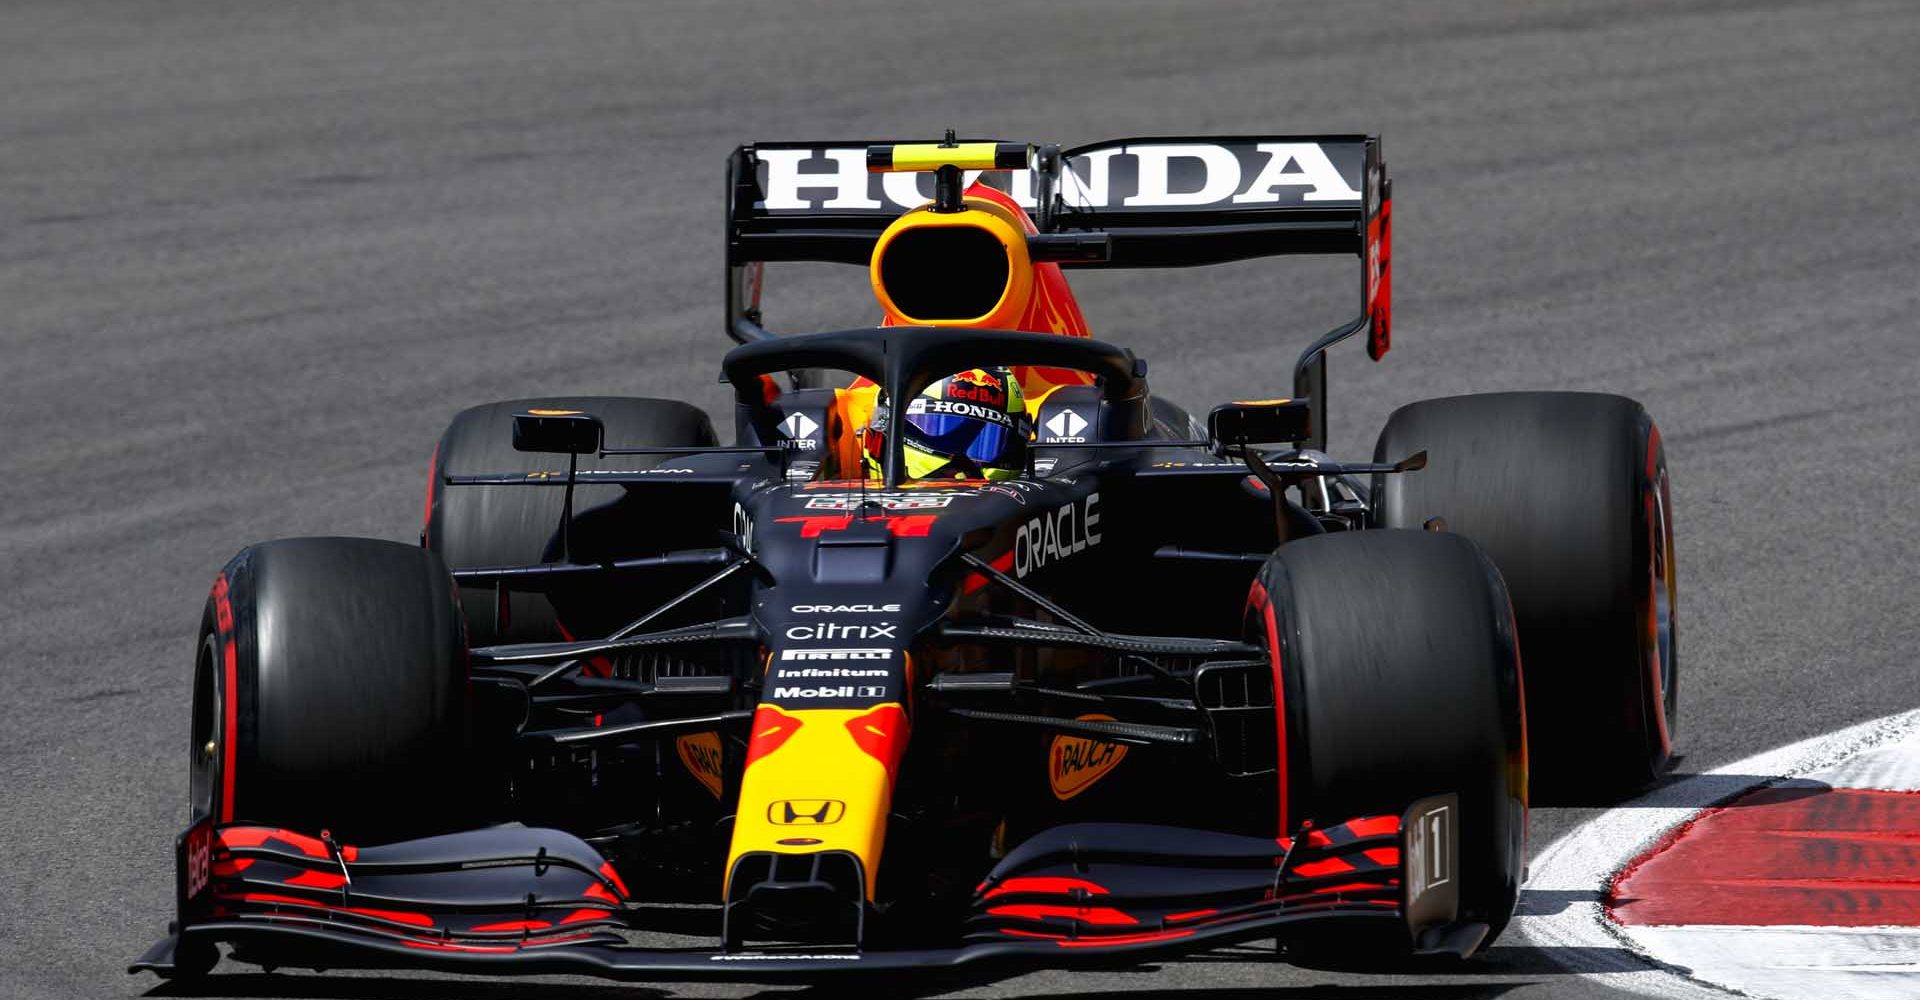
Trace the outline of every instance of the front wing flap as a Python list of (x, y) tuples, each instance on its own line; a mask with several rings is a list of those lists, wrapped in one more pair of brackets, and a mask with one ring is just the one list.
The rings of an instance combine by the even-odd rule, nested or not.
[[(1404, 816), (1364, 817), (1275, 839), (1135, 824), (1084, 824), (1047, 830), (1013, 850), (976, 889), (972, 911), (955, 946), (923, 949), (786, 948), (715, 950), (641, 948), (622, 935), (630, 897), (615, 869), (579, 839), (558, 831), (512, 826), (359, 849), (271, 827), (197, 825), (181, 838), (180, 919), (173, 932), (129, 968), (169, 976), (204, 973), (225, 943), (243, 960), (313, 968), (409, 968), (501, 975), (576, 974), (623, 980), (803, 982), (845, 974), (948, 968), (998, 975), (1038, 967), (1129, 964), (1238, 941), (1333, 932), (1397, 936), (1417, 950), (1463, 953), (1478, 945), (1479, 935), (1454, 923), (1452, 795), (1420, 802)], [(1411, 851), (1423, 859), (1409, 869), (1401, 864)]]

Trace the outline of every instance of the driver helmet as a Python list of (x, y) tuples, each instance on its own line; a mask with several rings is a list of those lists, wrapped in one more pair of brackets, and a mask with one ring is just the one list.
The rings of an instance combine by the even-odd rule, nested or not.
[(896, 419), (884, 397), (876, 406), (866, 440), (864, 463), (869, 477), (880, 477), (887, 435), (896, 423), (903, 438), (906, 475), (915, 479), (982, 478), (992, 480), (1016, 478), (1025, 472), (1032, 426), (1020, 384), (1006, 367), (969, 369), (934, 382), (908, 403), (905, 414)]

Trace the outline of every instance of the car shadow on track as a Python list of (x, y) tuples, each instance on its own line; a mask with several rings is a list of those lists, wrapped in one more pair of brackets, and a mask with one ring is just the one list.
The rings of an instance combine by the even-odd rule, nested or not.
[[(1494, 947), (1470, 962), (1414, 961), (1369, 966), (1365, 970), (1290, 963), (1302, 971), (1404, 977), (1396, 982), (1326, 982), (1287, 986), (1126, 989), (1124, 996), (1199, 1000), (1477, 1000), (1502, 996), (1513, 989), (1549, 982), (1569, 965), (1591, 969), (1595, 956), (1562, 954), (1596, 949)], [(401, 977), (383, 974), (271, 973), (254, 971), (216, 974), (193, 980), (162, 983), (141, 994), (146, 997), (246, 998), (267, 997), (295, 1000), (380, 1000), (401, 995), (411, 1000), (521, 1000), (532, 997), (561, 1000), (663, 1000), (684, 995), (680, 989), (613, 982), (543, 981), (520, 979), (478, 980), (471, 978)], [(800, 988), (776, 987), (751, 995), (756, 1000), (837, 1000), (850, 994), (913, 1000), (936, 997), (1003, 981), (1003, 975), (929, 972), (861, 978), (855, 991), (845, 981)], [(1127, 976), (1166, 973), (1179, 977), (1179, 965), (1244, 964), (1275, 961), (1271, 948), (1241, 946), (1184, 957), (1177, 963), (1102, 970), (1102, 974)], [(1005, 1000), (1092, 1000), (1116, 995), (1110, 990), (1083, 992), (1021, 991), (1015, 982), (1013, 990), (999, 995)]]
[(260, 998), (286, 998), (290, 1000), (387, 1000), (396, 996), (415, 1000), (525, 1000), (531, 996), (557, 1000), (660, 1000), (677, 995), (672, 990), (610, 981), (603, 983), (558, 983), (531, 981), (517, 977), (496, 979), (399, 977), (388, 975), (342, 975), (301, 971), (284, 974), (257, 971), (209, 975), (190, 980), (164, 982), (145, 992), (142, 997)]
[[(1166, 998), (1170, 1000), (1410, 1000), (1482, 1000), (1497, 997), (1528, 983), (1523, 981), (1503, 983), (1377, 984), (1317, 984), (1293, 986), (1217, 987), (1107, 990), (1073, 993), (1052, 992), (1009, 992), (996, 995), (996, 1000), (1107, 1000), (1114, 997), (1137, 998)], [(751, 1000), (821, 1000), (848, 996), (845, 988), (823, 987), (804, 991), (756, 994)], [(860, 995), (890, 997), (935, 997), (938, 993), (882, 987), (872, 991), (863, 990)]]
[[(1569, 798), (1564, 795), (1534, 803), (1538, 806), (1573, 809), (1670, 808), (1682, 807), (1703, 808), (1720, 805), (1744, 792), (1765, 786), (1791, 797), (1797, 795), (1812, 796), (1832, 789), (1822, 782), (1803, 779), (1782, 779), (1776, 776), (1744, 774), (1690, 773), (1670, 772), (1650, 786), (1633, 795), (1623, 798)], [(1777, 795), (1772, 801), (1782, 800)]]
[[(403, 995), (411, 1000), (530, 1000), (649, 1000), (679, 996), (674, 990), (617, 983), (593, 984), (532, 982), (521, 980), (477, 981), (471, 979), (443, 980), (372, 976), (248, 973), (203, 978), (191, 984), (165, 984), (142, 995), (148, 997), (285, 998), (292, 1000), (382, 1000)], [(1491, 983), (1356, 984), (1133, 990), (1118, 995), (1141, 998), (1165, 997), (1171, 1000), (1479, 1000), (1498, 997), (1531, 981)], [(838, 1000), (849, 995), (897, 998), (929, 998), (981, 985), (985, 982), (930, 984), (888, 980), (863, 983), (853, 992), (845, 984), (796, 989), (786, 987), (751, 995), (753, 1000)], [(1078, 993), (1006, 993), (1001, 1000), (1103, 1000), (1118, 994), (1104, 990)]]

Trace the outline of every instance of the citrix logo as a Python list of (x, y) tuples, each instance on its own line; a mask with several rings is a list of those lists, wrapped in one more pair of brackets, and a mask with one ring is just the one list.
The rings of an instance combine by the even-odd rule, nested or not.
[(872, 624), (849, 624), (834, 622), (820, 622), (809, 624), (797, 625), (787, 628), (785, 634), (788, 639), (799, 640), (859, 639), (863, 640), (892, 639), (896, 637), (897, 624), (890, 623)]

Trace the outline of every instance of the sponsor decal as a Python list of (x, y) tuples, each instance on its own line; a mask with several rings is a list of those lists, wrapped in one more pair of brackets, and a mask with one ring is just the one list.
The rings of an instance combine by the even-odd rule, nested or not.
[(842, 667), (831, 667), (823, 668), (813, 667), (795, 668), (784, 666), (777, 667), (772, 679), (777, 682), (786, 681), (871, 677), (887, 678), (892, 672), (886, 669), (866, 669)]
[(811, 510), (853, 511), (864, 505), (872, 505), (888, 510), (916, 510), (945, 509), (957, 497), (968, 495), (960, 493), (929, 493), (855, 492), (851, 493), (813, 494), (806, 497), (805, 508)]
[(879, 605), (869, 604), (824, 605), (796, 605), (791, 607), (791, 611), (797, 614), (832, 613), (854, 614), (871, 613), (893, 613), (901, 611), (901, 605), (896, 603)]
[(864, 699), (873, 700), (886, 698), (889, 692), (885, 686), (871, 685), (830, 685), (826, 686), (777, 686), (772, 689), (772, 697), (779, 701), (818, 699)]
[(1037, 516), (1021, 524), (1016, 531), (1014, 543), (1014, 569), (1016, 577), (1022, 577), (1053, 563), (1100, 544), (1102, 537), (1099, 527), (1099, 493), (1095, 492), (1083, 499)]
[(818, 838), (802, 837), (791, 837), (776, 840), (776, 844), (783, 846), (812, 846), (822, 844), (824, 841)]
[(186, 833), (184, 846), (185, 868), (185, 894), (188, 899), (196, 897), (206, 889), (209, 880), (212, 831), (212, 822), (199, 822), (190, 827)]
[(695, 470), (688, 468), (671, 468), (655, 467), (650, 469), (636, 470), (622, 470), (610, 473), (605, 472), (601, 474), (630, 475), (675, 474), (693, 474)]
[(772, 802), (768, 807), (767, 818), (769, 823), (779, 826), (818, 826), (838, 823), (845, 816), (847, 806), (844, 801), (829, 799), (784, 799)]
[(1072, 409), (1064, 409), (1047, 420), (1044, 424), (1044, 429), (1048, 432), (1049, 440), (1070, 443), (1079, 443), (1087, 441), (1084, 432), (1089, 425), (1087, 420)]
[(1005, 385), (1001, 379), (983, 371), (970, 370), (950, 376), (945, 385), (944, 397), (948, 399), (977, 402), (1003, 410), (1007, 404), (1007, 395)]
[[(1054, 795), (1062, 801), (1075, 797), (1117, 767), (1127, 754), (1127, 746), (1074, 736), (1061, 735), (1053, 738), (1048, 757), (1048, 779)], [(1088, 714), (1077, 717), (1081, 721), (1114, 721), (1110, 715)]]
[(733, 533), (739, 538), (742, 549), (750, 553), (754, 551), (754, 523), (742, 504), (735, 503), (732, 517)]
[[(1023, 506), (1027, 503), (1026, 488), (1015, 488), (1013, 484), (1005, 484), (994, 482), (981, 488), (981, 492), (991, 492), (1009, 497)], [(1022, 483), (1018, 486), (1025, 487), (1028, 485)]]
[(998, 390), (1004, 390), (1005, 386), (1002, 379), (990, 373), (980, 369), (972, 369), (951, 375), (951, 382), (965, 384)]
[(781, 659), (786, 661), (889, 660), (893, 657), (893, 650), (886, 648), (812, 648), (782, 650)]
[(791, 626), (786, 629), (785, 634), (788, 639), (805, 641), (816, 640), (849, 639), (872, 640), (896, 638), (897, 623), (857, 624), (847, 624), (836, 622), (817, 622)]
[(788, 441), (790, 445), (800, 450), (807, 451), (817, 450), (821, 443), (814, 437), (820, 428), (819, 423), (804, 413), (797, 412), (784, 419), (779, 425), (780, 432)]
[(947, 414), (989, 421), (1010, 428), (1015, 426), (1015, 420), (1001, 408), (984, 406), (969, 402), (940, 399), (932, 399), (922, 396), (912, 400), (908, 405), (908, 414)]
[[(1069, 153), (1059, 177), (1059, 194), (1069, 207), (1088, 210), (1218, 209), (1292, 207), (1358, 207), (1365, 148), (1361, 142), (1249, 141), (1141, 141), (1080, 148)], [(868, 174), (864, 147), (771, 148), (756, 148), (757, 175), (764, 197), (754, 207), (773, 213), (827, 211), (890, 214), (922, 205), (933, 197), (933, 179), (928, 174), (908, 172)], [(1023, 208), (1036, 208), (1035, 177), (1027, 169), (1004, 172), (1006, 192)], [(962, 183), (969, 185), (982, 175), (980, 171), (965, 171)]]
[(1006, 397), (1004, 392), (984, 388), (965, 386), (949, 383), (944, 394), (946, 399), (980, 403), (995, 408), (1004, 408), (1006, 404)]
[(571, 416), (582, 415), (582, 411), (562, 409), (530, 409), (529, 413), (536, 416), (548, 417)]
[(723, 753), (721, 740), (716, 732), (708, 731), (680, 736), (675, 743), (678, 757), (689, 773), (718, 800), (723, 796)]

